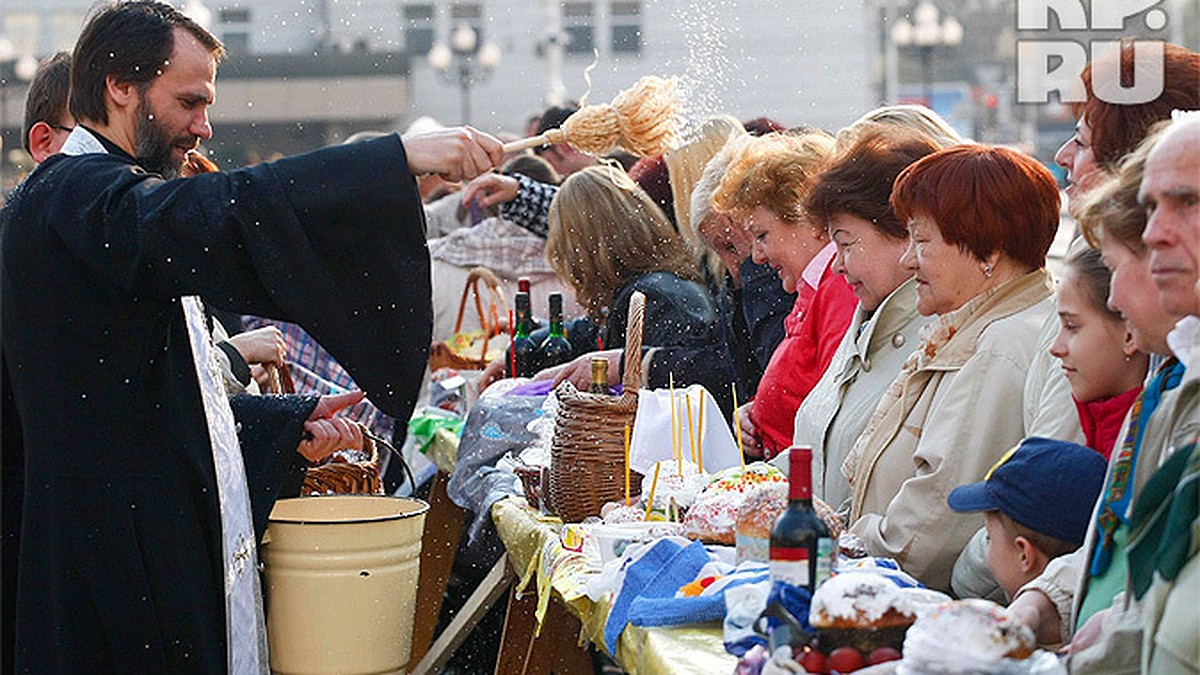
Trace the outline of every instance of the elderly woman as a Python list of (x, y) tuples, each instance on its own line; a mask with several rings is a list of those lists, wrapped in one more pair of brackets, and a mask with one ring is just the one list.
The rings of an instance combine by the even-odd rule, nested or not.
[(891, 185), (902, 170), (923, 157), (942, 149), (939, 140), (919, 128), (867, 122), (838, 134), (842, 149), (817, 179), (806, 205), (809, 216), (825, 225), (838, 252), (832, 268), (848, 282), (859, 302), (849, 327), (825, 373), (800, 406), (795, 419), (794, 443), (813, 446), (813, 494), (838, 508), (849, 503), (850, 487), (840, 467), (885, 391), (918, 343), (918, 330), (927, 322), (917, 311), (916, 279), (899, 261), (907, 245), (907, 230), (890, 206)]
[(756, 263), (767, 263), (776, 269), (785, 291), (798, 293), (795, 306), (785, 321), (785, 337), (773, 354), (754, 397), (740, 417), (748, 455), (771, 457), (791, 445), (796, 410), (826, 369), (849, 324), (857, 301), (847, 283), (831, 269), (836, 251), (824, 226), (811, 222), (803, 208), (811, 182), (831, 152), (834, 140), (822, 131), (807, 131), (798, 133), (776, 134), (744, 140), (712, 200), (713, 209), (739, 220), (753, 236), (753, 258)]
[(909, 166), (897, 179), (890, 199), (897, 216), (908, 225), (909, 243), (901, 262), (916, 277), (917, 311), (937, 318), (923, 330), (920, 343), (888, 389), (842, 467), (853, 489), (849, 529), (863, 538), (873, 554), (891, 557), (929, 587), (948, 591), (954, 560), (981, 523), (980, 517), (950, 512), (945, 495), (958, 485), (979, 480), (1003, 453), (1027, 435), (1022, 413), (1025, 372), (1036, 354), (1040, 327), (1055, 311), (1052, 282), (1044, 267), (1045, 256), (1058, 228), (1059, 195), (1053, 176), (1031, 157), (1000, 147), (965, 145), (940, 151)]

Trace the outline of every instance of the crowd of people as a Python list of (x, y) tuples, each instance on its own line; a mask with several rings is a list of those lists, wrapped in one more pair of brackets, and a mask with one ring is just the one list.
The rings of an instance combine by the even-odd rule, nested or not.
[[(506, 156), (494, 135), (468, 128), (364, 136), (338, 146), (222, 173), (189, 172), (187, 154), (214, 134), (207, 117), (224, 48), (206, 29), (157, 0), (128, 0), (96, 10), (73, 51), (43, 61), (30, 87), (23, 138), (37, 166), (1, 211), (4, 398), (4, 663), (6, 672), (266, 672), (255, 547), (275, 499), (296, 495), (304, 469), (341, 448), (363, 446), (363, 428), (401, 441), (424, 380), (430, 338), (448, 338), (468, 270), (481, 264), (495, 271), (510, 298), (519, 277), (533, 278), (537, 294), (565, 291), (573, 358), (534, 377), (588, 387), (595, 356), (608, 359), (608, 385), (619, 385), (630, 359), (639, 359), (644, 388), (703, 384), (739, 430), (748, 456), (771, 460), (793, 444), (813, 446), (813, 491), (832, 530), (851, 532), (927, 586), (960, 597), (991, 597), (1064, 654), (1071, 672), (1197, 672), (1200, 650), (1196, 353), (1200, 344), (1200, 112), (1200, 67), (1200, 54), (1166, 44), (1162, 93), (1144, 104), (1111, 103), (1094, 93), (1087, 68), (1075, 131), (1054, 158), (1067, 172), (1067, 207), (1080, 228), (1056, 280), (1046, 258), (1061, 225), (1060, 190), (1048, 168), (1019, 150), (971, 142), (926, 107), (887, 105), (832, 131), (720, 115), (702, 121), (663, 157), (597, 159), (563, 143)], [(634, 291), (647, 296), (641, 353), (626, 353), (627, 310)], [(295, 396), (263, 396), (271, 371), (286, 363), (297, 376)], [(483, 370), (479, 390), (511, 373), (507, 356)], [(552, 107), (528, 131), (559, 127), (572, 109)]]

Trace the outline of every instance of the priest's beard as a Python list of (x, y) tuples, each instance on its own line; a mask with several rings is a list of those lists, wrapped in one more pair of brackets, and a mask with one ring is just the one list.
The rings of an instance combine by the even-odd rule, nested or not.
[(135, 118), (135, 155), (139, 165), (149, 172), (158, 174), (167, 179), (178, 177), (183, 163), (177, 163), (173, 156), (173, 149), (178, 146), (194, 147), (199, 139), (189, 133), (175, 138), (170, 138), (170, 133), (158, 120), (148, 101), (143, 97), (138, 106)]

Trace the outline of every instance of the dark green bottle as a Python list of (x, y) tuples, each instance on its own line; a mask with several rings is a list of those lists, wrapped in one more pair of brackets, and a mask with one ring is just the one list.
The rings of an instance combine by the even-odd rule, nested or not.
[(564, 335), (563, 322), (563, 299), (561, 293), (555, 293), (549, 294), (549, 335), (541, 344), (538, 351), (538, 360), (540, 368), (544, 369), (553, 367), (570, 361), (573, 356), (573, 350), (570, 343)]

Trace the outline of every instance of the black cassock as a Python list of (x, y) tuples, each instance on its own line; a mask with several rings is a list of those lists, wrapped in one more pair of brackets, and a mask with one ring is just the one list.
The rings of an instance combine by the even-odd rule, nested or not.
[[(381, 410), (404, 420), (410, 414), (425, 365), (431, 330), (431, 298), (423, 211), (398, 135), (332, 148), (232, 172), (167, 181), (146, 173), (121, 152), (53, 157), (38, 168), (14, 194), (1, 216), (3, 352), (23, 430), (25, 474), (17, 605), (17, 666), (27, 672), (218, 673), (227, 667), (221, 528), (212, 449), (179, 297), (198, 294), (212, 306), (299, 323), (337, 358)], [(295, 448), (313, 399), (238, 399), (233, 404), (258, 529), (276, 494), (299, 477)]]

